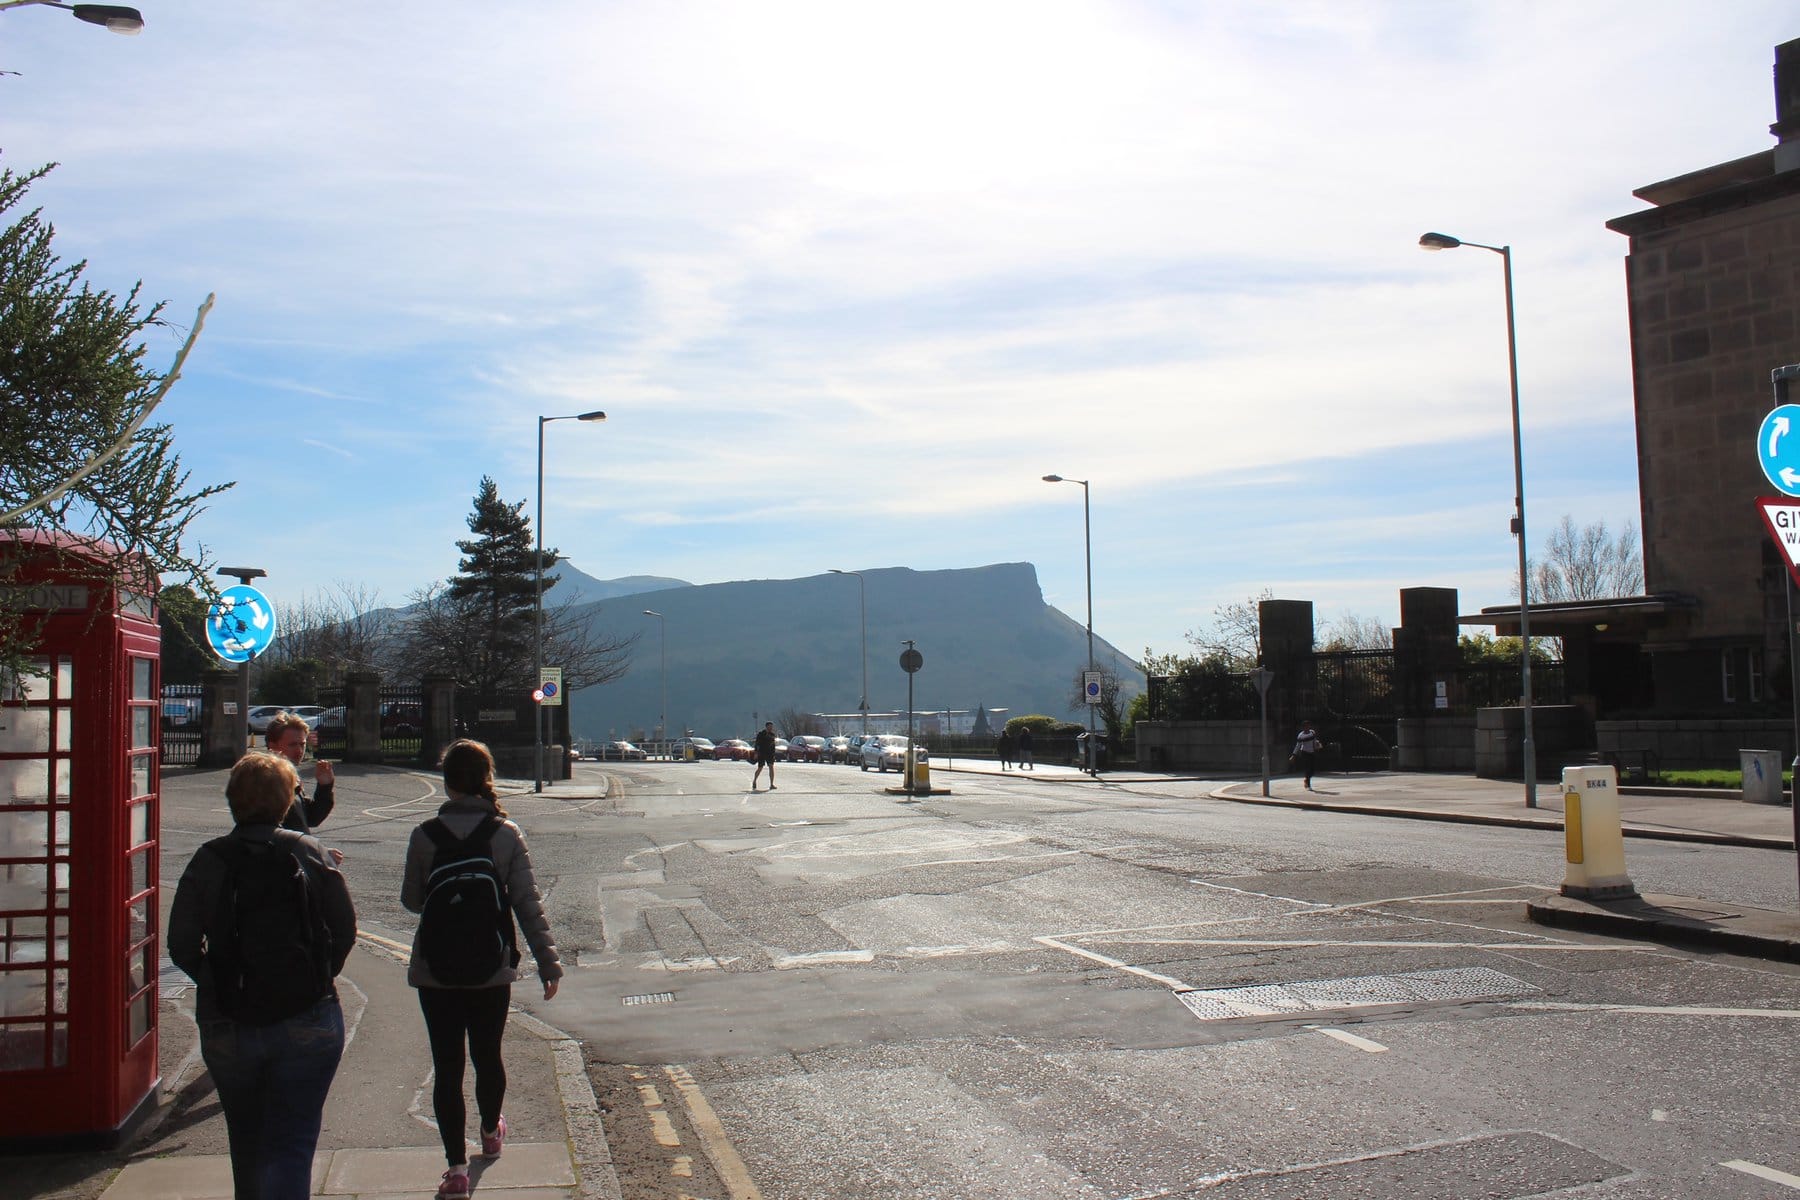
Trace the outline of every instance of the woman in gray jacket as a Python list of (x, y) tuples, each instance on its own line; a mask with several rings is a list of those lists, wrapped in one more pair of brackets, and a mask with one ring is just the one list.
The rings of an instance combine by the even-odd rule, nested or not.
[[(437, 942), (427, 931), (428, 915), (415, 935), (407, 981), (418, 990), (431, 1047), (435, 1077), (433, 1103), (449, 1167), (437, 1192), (438, 1200), (463, 1200), (470, 1195), (463, 1092), (465, 1042), (474, 1066), (483, 1158), (501, 1155), (507, 1126), (501, 1111), (507, 1081), (500, 1049), (510, 1002), (511, 984), (519, 978), (516, 953), (501, 957), (498, 969), (474, 982), (452, 982), (444, 977), (457, 974), (444, 962), (435, 973), (426, 950)], [(485, 744), (465, 739), (450, 744), (442, 759), (447, 798), (435, 819), (414, 829), (408, 846), (401, 900), (409, 911), (425, 914), (440, 860), (458, 858), (457, 852), (440, 848), (444, 839), (468, 839), (479, 831), (492, 831), (484, 850), (467, 850), (460, 859), (485, 871), (488, 858), (504, 890), (504, 898), (531, 951), (546, 1001), (554, 997), (563, 971), (544, 912), (524, 836), (500, 806), (494, 787), (495, 762)]]

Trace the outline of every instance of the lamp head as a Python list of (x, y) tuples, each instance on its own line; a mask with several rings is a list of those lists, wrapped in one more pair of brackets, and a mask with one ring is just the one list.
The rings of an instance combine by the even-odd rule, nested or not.
[(661, 618), (662, 614), (652, 610), (643, 610), (643, 615), (649, 615), (649, 616)]
[(1463, 244), (1460, 239), (1437, 232), (1429, 232), (1422, 235), (1419, 240), (1419, 245), (1429, 251), (1438, 251), (1457, 248)]
[(134, 8), (112, 5), (76, 4), (69, 7), (78, 20), (101, 26), (115, 33), (131, 36), (141, 33), (144, 23), (141, 13)]
[(1049, 474), (1042, 477), (1042, 480), (1046, 482), (1061, 482), (1065, 480), (1062, 476), (1055, 474)]
[(604, 411), (596, 410), (578, 415), (576, 419), (585, 422), (602, 422), (607, 419), (607, 415)]

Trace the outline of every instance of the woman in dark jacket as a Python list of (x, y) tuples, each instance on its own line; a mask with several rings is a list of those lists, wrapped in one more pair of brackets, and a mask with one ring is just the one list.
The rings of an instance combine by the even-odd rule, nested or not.
[[(279, 756), (253, 751), (233, 766), (225, 792), (236, 824), (230, 834), (200, 848), (183, 873), (172, 904), (167, 941), (171, 960), (195, 981), (202, 1056), (215, 1083), (226, 1120), (236, 1200), (303, 1200), (308, 1197), (324, 1104), (344, 1047), (345, 1026), (334, 983), (356, 940), (356, 917), (345, 882), (317, 839), (278, 827), (295, 799), (297, 776), (291, 764)], [(260, 892), (253, 912), (245, 871), (274, 855), (290, 856), (298, 865), (323, 922), (306, 923), (281, 886)], [(273, 1020), (265, 1010), (271, 991), (255, 985), (252, 976), (263, 969), (280, 973), (277, 1010), (294, 1014)], [(225, 923), (256, 925), (259, 946), (247, 952)], [(292, 865), (280, 861), (268, 877), (293, 885)], [(235, 876), (235, 904), (221, 905), (221, 892)], [(276, 942), (294, 950), (291, 960), (265, 949)], [(231, 966), (233, 954), (249, 965)], [(233, 860), (249, 865), (233, 872)], [(255, 993), (255, 1003), (239, 998)]]
[[(521, 973), (508, 963), (474, 984), (450, 984), (435, 974), (426, 953), (423, 921), (410, 958), (408, 982), (418, 990), (430, 1042), (435, 1076), (433, 1103), (448, 1166), (437, 1194), (440, 1200), (464, 1200), (470, 1193), (463, 1086), (465, 1041), (475, 1070), (482, 1156), (490, 1158), (501, 1154), (507, 1129), (501, 1110), (507, 1081), (501, 1051), (512, 985)], [(491, 817), (499, 818), (488, 846), (495, 872), (504, 883), (514, 919), (530, 949), (546, 1001), (554, 997), (563, 973), (539, 894), (524, 836), (499, 804), (494, 787), (495, 762), (485, 744), (463, 738), (449, 745), (442, 762), (447, 799), (436, 816), (455, 838), (466, 839)], [(429, 884), (439, 849), (427, 830), (428, 822), (414, 830), (408, 846), (401, 900), (409, 912), (424, 912)]]

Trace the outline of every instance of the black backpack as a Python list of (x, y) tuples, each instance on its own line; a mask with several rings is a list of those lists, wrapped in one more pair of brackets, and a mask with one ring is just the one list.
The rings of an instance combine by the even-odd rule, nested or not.
[(481, 986), (504, 968), (516, 967), (520, 960), (510, 896), (491, 854), (491, 839), (502, 822), (491, 814), (464, 839), (458, 839), (441, 819), (433, 818), (420, 826), (437, 848), (427, 883), (417, 942), (431, 976), (445, 985)]
[(260, 843), (230, 836), (214, 839), (204, 847), (225, 862), (226, 871), (220, 887), (205, 952), (219, 1009), (225, 1016), (244, 1024), (262, 1027), (297, 1015), (333, 991), (332, 942), (317, 884), (293, 849), (298, 835), (278, 830), (272, 842)]

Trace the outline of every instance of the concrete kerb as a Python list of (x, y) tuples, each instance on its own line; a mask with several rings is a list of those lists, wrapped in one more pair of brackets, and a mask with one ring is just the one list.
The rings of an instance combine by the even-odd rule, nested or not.
[[(1706, 901), (1681, 897), (1642, 895), (1616, 900), (1594, 901), (1553, 893), (1527, 903), (1527, 915), (1533, 922), (1548, 926), (1672, 944), (1698, 945), (1751, 957), (1800, 963), (1800, 916), (1727, 904), (1708, 907)], [(1720, 919), (1742, 922), (1737, 928), (1717, 923)]]
[[(547, 1042), (552, 1053), (572, 1161), (576, 1168), (579, 1194), (585, 1200), (623, 1200), (598, 1104), (586, 1071), (585, 1057), (578, 1040), (515, 1005), (509, 1015), (509, 1022)], [(370, 948), (404, 964), (410, 962), (410, 948), (391, 939), (359, 930), (358, 939)]]
[[(1210, 793), (1211, 798), (1236, 803), (1294, 808), (1310, 811), (1338, 812), (1372, 816), (1468, 824), (1529, 828), (1560, 832), (1565, 828), (1562, 818), (1500, 815), (1461, 812), (1451, 809), (1429, 809), (1316, 801), (1240, 794), (1235, 789), (1253, 785), (1239, 782), (1218, 787)], [(1651, 828), (1626, 824), (1622, 831), (1624, 836), (1644, 839), (1768, 849), (1792, 850), (1792, 843), (1785, 839), (1698, 831)]]

